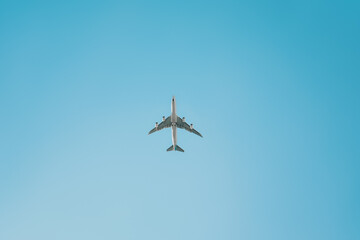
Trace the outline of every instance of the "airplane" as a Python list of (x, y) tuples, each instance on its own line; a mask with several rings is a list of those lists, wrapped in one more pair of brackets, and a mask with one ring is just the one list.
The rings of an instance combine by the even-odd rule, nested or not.
[(169, 117), (165, 118), (165, 116), (163, 116), (163, 120), (159, 125), (157, 121), (155, 124), (155, 128), (154, 128), (147, 134), (151, 134), (162, 129), (171, 127), (172, 129), (172, 142), (173, 144), (166, 150), (169, 151), (176, 151), (185, 152), (182, 148), (177, 145), (177, 128), (184, 129), (197, 135), (201, 137), (203, 137), (199, 132), (194, 129), (193, 124), (187, 124), (184, 116), (182, 119), (176, 115), (176, 101), (174, 96), (172, 97), (171, 106), (171, 114)]

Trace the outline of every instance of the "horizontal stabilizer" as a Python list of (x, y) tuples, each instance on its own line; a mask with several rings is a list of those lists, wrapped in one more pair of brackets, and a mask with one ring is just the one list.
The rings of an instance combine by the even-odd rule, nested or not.
[(183, 152), (185, 151), (180, 147), (177, 145), (175, 146), (175, 150), (173, 145), (171, 146), (166, 150), (169, 151), (174, 151), (172, 150)]
[(175, 151), (185, 152), (184, 151), (184, 150), (177, 145), (176, 144)]

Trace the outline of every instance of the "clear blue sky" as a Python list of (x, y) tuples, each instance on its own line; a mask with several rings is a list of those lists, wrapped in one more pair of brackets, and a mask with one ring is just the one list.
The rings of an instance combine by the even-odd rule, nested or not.
[[(245, 239), (249, 240), (360, 239), (360, 109), (360, 60), (360, 1), (75, 1), (1, 1), (0, 6), (0, 239), (9, 240), (87, 239), (156, 240), (224, 240)], [(171, 131), (167, 129), (149, 136), (148, 132), (161, 117), (170, 115), (170, 100), (174, 94), (177, 99), (178, 114), (185, 117), (203, 134), (204, 138), (180, 130), (177, 142), (186, 152), (165, 152), (171, 144)]]

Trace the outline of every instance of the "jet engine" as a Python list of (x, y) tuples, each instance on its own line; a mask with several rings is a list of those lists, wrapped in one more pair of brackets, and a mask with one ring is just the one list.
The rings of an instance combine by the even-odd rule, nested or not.
[(162, 119), (163, 119), (164, 122), (165, 120), (165, 116), (164, 115)]
[(155, 123), (155, 128), (158, 128), (158, 122)]
[(191, 131), (193, 128), (193, 124), (191, 124), (190, 127)]
[(185, 117), (183, 117), (182, 120), (182, 122), (185, 122)]

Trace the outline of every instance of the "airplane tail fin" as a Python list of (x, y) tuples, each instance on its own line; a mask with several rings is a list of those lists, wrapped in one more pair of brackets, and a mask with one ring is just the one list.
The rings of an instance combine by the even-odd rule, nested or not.
[(173, 145), (171, 146), (166, 150), (169, 151), (174, 151), (172, 150), (183, 152), (185, 151), (180, 147), (177, 145), (175, 146), (175, 150)]

